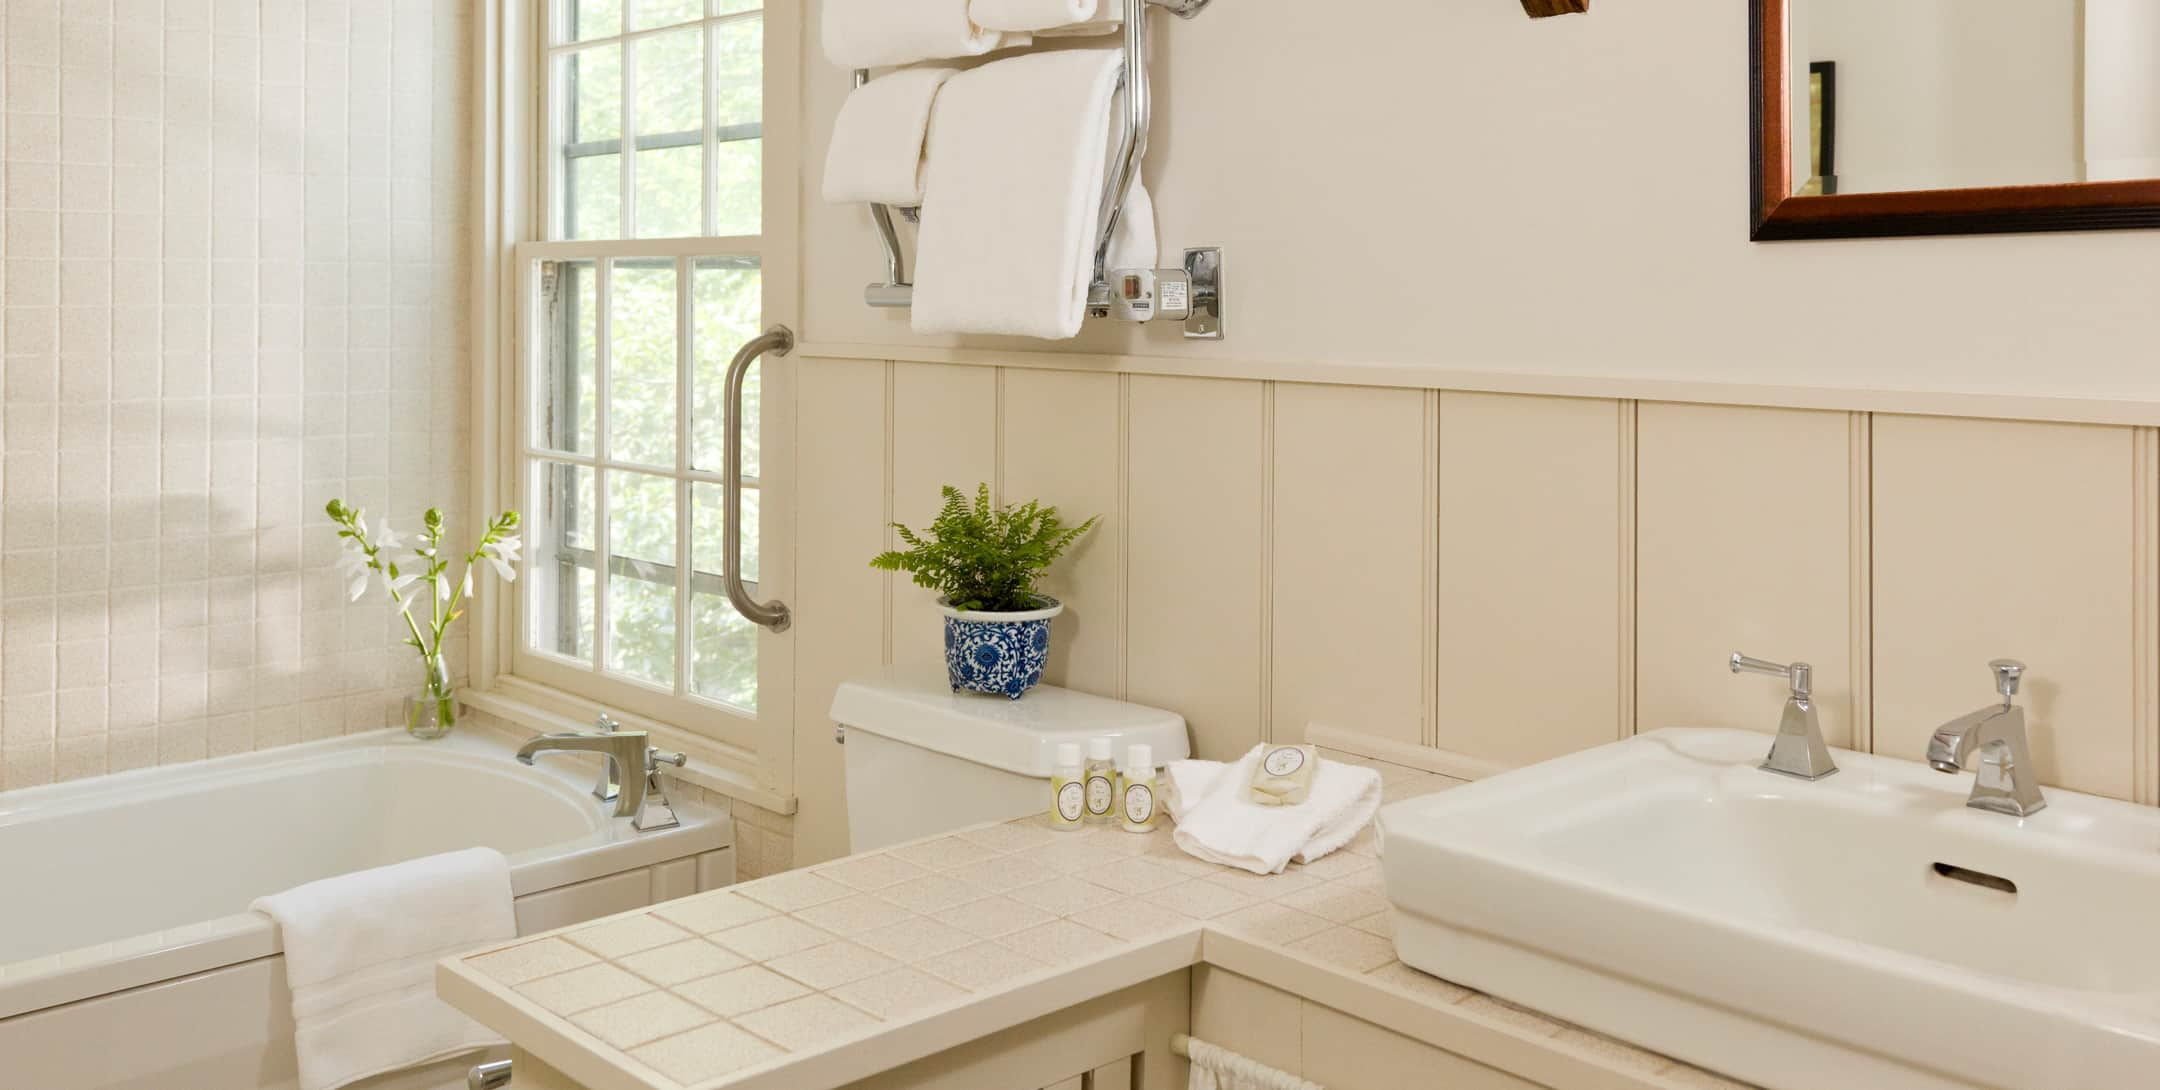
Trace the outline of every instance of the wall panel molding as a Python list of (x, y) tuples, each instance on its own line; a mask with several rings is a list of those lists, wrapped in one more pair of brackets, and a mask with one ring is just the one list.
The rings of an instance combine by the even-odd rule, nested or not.
[(2132, 531), (2133, 535), (2133, 630), (2131, 634), (2133, 681), (2133, 799), (2146, 805), (2160, 804), (2160, 429), (2138, 428), (2133, 437)]

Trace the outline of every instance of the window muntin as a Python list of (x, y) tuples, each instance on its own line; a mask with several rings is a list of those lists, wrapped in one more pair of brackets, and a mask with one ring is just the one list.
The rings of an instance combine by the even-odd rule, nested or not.
[(764, 14), (760, 5), (739, 0), (709, 0), (709, 12), (700, 13), (698, 0), (560, 0), (555, 44), (550, 47), (554, 140), (558, 161), (550, 165), (555, 200), (549, 219), (549, 237), (564, 239), (742, 237), (761, 233)]
[[(755, 0), (555, 0), (546, 71), (549, 140), (536, 163), (545, 194), (545, 242), (533, 244), (527, 294), (524, 419), (519, 430), (532, 560), (520, 603), (519, 650), (538, 677), (596, 700), (633, 704), (663, 695), (752, 715), (757, 708), (759, 630), (732, 610), (723, 585), (725, 373), (733, 354), (763, 326), (761, 213), (764, 15)], [(761, 383), (754, 367), (745, 388), (744, 576), (757, 594)]]

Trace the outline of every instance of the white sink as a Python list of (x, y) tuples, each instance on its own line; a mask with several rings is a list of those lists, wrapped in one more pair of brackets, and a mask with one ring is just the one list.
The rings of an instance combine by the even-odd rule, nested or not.
[(2160, 1086), (2160, 810), (2048, 788), (2048, 808), (2024, 820), (1966, 808), (1972, 775), (1945, 776), (1920, 763), (1834, 750), (1840, 772), (1816, 783), (1759, 771), (1770, 736), (1737, 730), (1667, 729), (1384, 808), (1378, 820), (1399, 958), (1416, 968), (1774, 1090), (2000, 1088), (2004, 1090), (2101, 1090)]

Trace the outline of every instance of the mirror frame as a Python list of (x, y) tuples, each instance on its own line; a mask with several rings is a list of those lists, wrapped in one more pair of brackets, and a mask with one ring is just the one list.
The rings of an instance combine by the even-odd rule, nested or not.
[(1789, 149), (1789, 87), (1785, 46), (1788, 0), (1750, 0), (1751, 239), (1756, 241), (2148, 228), (2160, 227), (2160, 179), (1802, 196), (1793, 195)]

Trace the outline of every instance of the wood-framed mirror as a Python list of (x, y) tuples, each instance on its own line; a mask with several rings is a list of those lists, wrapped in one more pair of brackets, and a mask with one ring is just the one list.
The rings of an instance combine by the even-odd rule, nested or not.
[(1757, 241), (2160, 227), (2160, 0), (1751, 0), (1751, 237)]

